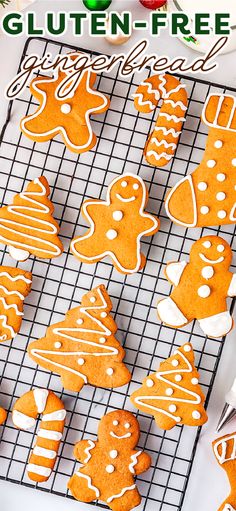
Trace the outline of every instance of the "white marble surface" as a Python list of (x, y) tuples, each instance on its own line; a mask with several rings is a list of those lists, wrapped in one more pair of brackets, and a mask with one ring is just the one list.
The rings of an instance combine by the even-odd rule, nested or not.
[[(224, 395), (236, 375), (236, 371), (233, 356), (235, 349), (235, 331), (228, 336), (208, 410), (209, 414), (209, 421), (202, 432), (185, 501), (184, 511), (215, 511), (226, 496), (228, 491), (227, 481), (223, 473), (218, 467), (213, 457), (211, 449), (211, 442), (215, 437), (215, 426), (224, 402)], [(19, 509), (39, 511), (43, 508), (69, 511), (74, 509), (89, 510), (89, 506), (75, 502), (22, 487), (5, 482), (0, 481), (0, 511), (9, 511), (13, 509)], [(22, 36), (16, 39), (0, 35), (1, 70), (0, 77), (0, 124), (4, 122), (8, 102), (3, 98), (3, 92), (7, 84), (14, 75), (16, 71), (26, 37)], [(150, 38), (150, 49), (161, 55), (166, 54), (171, 57), (183, 55), (192, 60), (198, 55), (187, 48), (180, 42), (164, 33), (160, 39)], [(225, 86), (236, 86), (236, 68), (235, 64), (236, 52), (219, 57), (217, 60), (219, 68), (206, 77), (213, 82), (224, 83)], [(48, 0), (38, 0), (31, 8), (38, 13), (38, 20), (42, 19), (44, 13), (48, 7), (56, 11), (61, 10), (81, 9), (81, 2), (77, 0), (66, 0), (66, 8), (65, 1), (56, 0), (52, 3)], [(81, 37), (75, 39), (70, 33), (66, 33), (62, 38), (65, 42), (75, 44), (108, 53), (113, 53), (113, 47), (109, 46), (103, 39)], [(136, 0), (113, 0), (112, 5), (113, 9), (120, 9), (124, 4), (126, 9), (132, 10), (136, 17), (148, 16), (148, 11), (143, 9)], [(140, 34), (136, 33), (126, 45), (127, 49), (140, 39)], [(233, 430), (234, 424), (229, 428), (229, 432)], [(200, 74), (199, 78), (206, 78)]]

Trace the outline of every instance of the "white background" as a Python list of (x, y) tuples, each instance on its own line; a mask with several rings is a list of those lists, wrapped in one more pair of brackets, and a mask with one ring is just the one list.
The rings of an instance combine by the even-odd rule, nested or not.
[[(236, 351), (234, 330), (232, 334), (228, 336), (219, 368), (208, 410), (209, 420), (202, 432), (185, 501), (184, 511), (216, 511), (228, 493), (228, 485), (223, 471), (218, 466), (212, 454), (211, 445), (212, 440), (216, 437), (215, 428), (224, 403), (224, 396), (236, 375), (236, 369), (233, 355)], [(9, 483), (0, 481), (0, 511), (10, 511), (14, 509), (41, 511), (43, 507), (47, 510), (52, 509), (69, 511), (74, 509), (89, 510), (90, 506), (37, 491)], [(7, 102), (4, 98), (4, 90), (8, 82), (15, 75), (22, 52), (26, 36), (21, 36), (16, 39), (1, 35), (0, 40), (1, 70), (0, 77), (0, 124), (1, 126), (6, 116)], [(187, 48), (175, 38), (171, 38), (166, 31), (158, 39), (150, 38), (150, 49), (160, 55), (166, 54), (172, 58), (176, 56), (185, 56), (191, 61), (198, 55)], [(219, 64), (219, 68), (206, 77), (199, 74), (198, 77), (208, 79), (214, 82), (236, 87), (236, 52), (216, 58)], [(39, 0), (30, 8), (38, 14), (38, 23), (43, 23), (43, 14), (48, 9), (58, 11), (83, 10), (82, 0), (52, 0)], [(103, 38), (89, 38), (85, 35), (79, 38), (75, 38), (68, 31), (60, 40), (109, 54), (116, 51), (116, 47), (109, 46)], [(112, 10), (120, 10), (124, 8), (133, 12), (135, 18), (148, 18), (149, 12), (141, 6), (137, 0), (112, 0)], [(136, 32), (122, 50), (129, 48), (143, 36)], [(236, 426), (236, 419), (224, 432), (232, 432)], [(210, 4), (215, 5), (215, 1), (207, 2), (209, 12), (211, 9)], [(230, 2), (235, 5), (235, 0)], [(193, 0), (188, 0), (190, 4)], [(121, 47), (117, 47), (119, 52)]]

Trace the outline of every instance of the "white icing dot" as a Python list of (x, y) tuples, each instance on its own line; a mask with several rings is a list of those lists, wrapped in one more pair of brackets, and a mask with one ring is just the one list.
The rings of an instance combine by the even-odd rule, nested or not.
[(200, 419), (201, 417), (201, 415), (199, 411), (196, 410), (192, 412), (192, 417), (195, 419)]
[(128, 184), (127, 181), (123, 181), (122, 180), (121, 185), (123, 188), (127, 187)]
[(133, 188), (134, 190), (138, 190), (139, 189), (139, 185), (140, 184), (137, 183), (133, 184)]
[(113, 473), (115, 469), (115, 467), (114, 466), (110, 464), (111, 465), (107, 465), (106, 467), (106, 471), (109, 473)]
[(209, 241), (205, 241), (204, 243), (203, 241), (203, 246), (206, 248), (210, 248), (211, 246), (211, 242)]
[(152, 379), (151, 380), (150, 378), (146, 380), (146, 383), (147, 387), (151, 388), (152, 386), (153, 388), (154, 383)]
[(172, 404), (169, 406), (169, 411), (173, 413), (176, 412), (177, 408), (176, 405)]
[(207, 162), (207, 166), (208, 168), (212, 168), (215, 167), (216, 163), (216, 161), (212, 159), (213, 160), (208, 160)]
[(214, 273), (214, 269), (210, 266), (206, 266), (202, 269), (201, 274), (204, 279), (209, 279), (213, 277)]
[(104, 337), (100, 337), (99, 340), (100, 343), (102, 344), (106, 342), (106, 338)]
[(119, 210), (115, 211), (114, 210), (112, 217), (113, 215), (113, 219), (116, 221), (118, 221), (122, 220), (123, 216), (123, 212)]
[(186, 352), (190, 352), (191, 350), (191, 346), (188, 344), (187, 343), (184, 347), (184, 351)]
[(59, 342), (55, 342), (54, 346), (56, 349), (60, 349), (62, 345), (61, 342), (57, 341)]
[(197, 379), (199, 378), (193, 378), (192, 377), (191, 382), (193, 385), (197, 385), (199, 380)]
[(91, 303), (95, 303), (96, 299), (93, 295), (90, 299), (90, 301)]
[(221, 253), (223, 252), (225, 248), (223, 244), (219, 244), (217, 247), (217, 251)]
[(172, 388), (167, 388), (166, 390), (166, 394), (167, 396), (171, 396), (173, 393), (174, 392)]
[(219, 210), (217, 214), (217, 215), (220, 219), (224, 219), (225, 218), (227, 214), (225, 210)]
[(103, 318), (106, 318), (107, 317), (107, 313), (104, 311), (105, 312), (101, 312), (100, 316)]
[(177, 367), (179, 364), (178, 360), (174, 359), (172, 362), (172, 365), (175, 367)]
[(179, 374), (178, 376), (178, 373), (175, 377), (175, 381), (179, 382), (180, 381), (182, 380), (182, 376)]
[(200, 182), (198, 185), (198, 189), (201, 191), (205, 191), (206, 190), (208, 186), (206, 182)]
[(199, 287), (197, 292), (199, 296), (199, 297), (203, 298), (207, 298), (210, 295), (211, 291), (210, 287), (206, 285), (203, 285)]
[(226, 175), (222, 173), (218, 173), (216, 177), (219, 182), (223, 182), (226, 178)]
[(78, 364), (81, 365), (82, 365), (86, 362), (85, 361), (83, 358), (79, 358), (78, 360)]
[(209, 213), (209, 207), (207, 206), (203, 206), (200, 208), (200, 212), (204, 215)]
[(106, 233), (106, 237), (110, 240), (114, 240), (117, 236), (118, 234), (116, 230), (114, 229), (109, 229)]
[(111, 450), (109, 453), (109, 454), (112, 459), (115, 459), (118, 455), (118, 451), (116, 450)]
[(119, 424), (118, 420), (114, 420), (113, 423), (114, 426), (117, 426)]
[(232, 159), (232, 165), (235, 166), (236, 166), (236, 158)]
[(125, 423), (124, 427), (127, 429), (129, 429), (131, 425), (129, 424), (131, 423)]
[(223, 146), (223, 142), (221, 140), (217, 140), (216, 142), (215, 140), (214, 146), (218, 149), (222, 147)]
[(77, 320), (77, 324), (82, 325), (83, 323), (83, 319), (82, 318), (78, 318)]
[(110, 377), (112, 375), (114, 371), (113, 368), (108, 368), (106, 371), (106, 372)]
[(181, 420), (181, 417), (176, 417), (175, 419), (177, 423), (181, 422), (182, 418)]
[(61, 106), (61, 112), (64, 114), (69, 114), (71, 111), (71, 106), (67, 103), (63, 104)]
[(226, 196), (227, 195), (223, 192), (218, 192), (216, 195), (216, 199), (219, 201), (221, 201), (225, 200)]

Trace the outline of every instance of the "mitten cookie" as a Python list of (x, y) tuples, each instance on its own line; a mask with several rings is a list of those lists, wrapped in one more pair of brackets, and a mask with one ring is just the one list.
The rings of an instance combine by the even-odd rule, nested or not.
[(236, 223), (236, 148), (235, 144), (236, 140), (236, 98), (232, 96), (219, 94), (211, 94), (208, 98), (204, 107), (202, 116), (203, 122), (210, 127), (205, 151), (202, 162), (192, 174), (185, 177), (175, 185), (168, 195), (166, 201), (166, 210), (168, 215), (175, 223), (189, 227), (195, 227), (214, 226)]
[(50, 190), (48, 183), (45, 177), (41, 176), (28, 184), (26, 190), (14, 196), (12, 205), (0, 207), (0, 242), (4, 243), (8, 245), (11, 256), (18, 261), (24, 261), (32, 254), (40, 258), (53, 258), (59, 256), (63, 250), (63, 246), (58, 237), (59, 227), (53, 216), (54, 207), (48, 197)]
[(215, 456), (220, 466), (226, 471), (231, 489), (230, 493), (228, 497), (223, 503), (220, 507), (218, 511), (236, 511), (236, 433), (223, 436), (220, 438), (215, 440), (212, 445)]
[(138, 111), (146, 113), (151, 113), (157, 106), (161, 98), (163, 101), (154, 129), (149, 136), (144, 150), (144, 154), (148, 163), (151, 165), (161, 167), (166, 165), (174, 156), (181, 131), (183, 123), (185, 120), (185, 113), (187, 109), (187, 94), (185, 88), (186, 86), (175, 77), (167, 74), (151, 76), (142, 82), (134, 95), (134, 106)]
[(22, 119), (21, 124), (21, 130), (27, 137), (36, 142), (44, 142), (53, 139), (56, 135), (60, 134), (66, 147), (70, 150), (76, 153), (81, 153), (90, 150), (96, 143), (96, 137), (92, 129), (89, 115), (103, 113), (109, 108), (109, 101), (107, 97), (93, 88), (97, 75), (89, 70), (82, 72), (75, 90), (67, 99), (61, 99), (58, 95), (58, 89), (64, 80), (70, 77), (69, 73), (63, 73), (61, 72), (53, 77), (38, 77), (33, 80), (30, 87), (31, 92), (40, 104), (35, 113), (29, 115)]
[(13, 407), (12, 418), (14, 425), (18, 428), (24, 430), (28, 430), (36, 427), (36, 420), (39, 414), (42, 414), (42, 418), (32, 453), (30, 454), (29, 461), (27, 468), (28, 477), (35, 482), (42, 482), (47, 481), (54, 467), (64, 428), (66, 413), (63, 403), (53, 392), (45, 389), (36, 389), (27, 392), (18, 399)]
[(115, 511), (129, 511), (141, 503), (141, 497), (135, 484), (134, 477), (144, 472), (150, 467), (151, 461), (150, 456), (143, 452), (135, 449), (139, 439), (140, 431), (138, 421), (131, 413), (124, 410), (117, 410), (117, 411), (109, 413), (102, 418), (99, 424), (98, 435), (98, 441), (82, 440), (75, 445), (74, 453), (76, 458), (83, 466), (69, 480), (68, 487), (75, 498), (83, 502), (91, 502), (96, 499), (107, 503), (110, 508)]
[(23, 302), (25, 298), (29, 293), (31, 289), (32, 277), (32, 273), (17, 268), (13, 268), (5, 266), (0, 266), (0, 341), (10, 340), (15, 337), (18, 332), (19, 332), (22, 321), (23, 313)]
[(194, 365), (194, 355), (191, 344), (187, 343), (175, 351), (174, 354), (165, 361), (161, 363), (158, 371), (144, 379), (142, 387), (133, 393), (130, 398), (135, 407), (146, 413), (154, 416), (156, 423), (161, 429), (168, 430), (174, 427), (176, 424), (194, 426), (199, 426), (203, 424), (207, 421), (207, 416), (203, 406), (205, 398), (198, 383), (199, 379), (199, 375)]
[(122, 361), (126, 353), (114, 335), (117, 330), (116, 324), (109, 314), (112, 308), (112, 303), (104, 286), (100, 285), (84, 295), (82, 299), (82, 305), (68, 311), (64, 321), (50, 326), (47, 330), (46, 337), (33, 342), (29, 345), (28, 352), (31, 358), (38, 364), (49, 370), (54, 371), (60, 375), (65, 389), (79, 392), (86, 383), (97, 386), (114, 388), (127, 384), (132, 376)]
[(190, 253), (190, 260), (188, 263), (184, 261), (168, 263), (165, 272), (165, 276), (174, 287), (169, 297), (160, 301), (157, 306), (158, 317), (167, 325), (176, 328), (182, 327), (195, 319), (199, 321), (200, 326), (205, 334), (210, 337), (215, 338), (221, 337), (227, 334), (233, 328), (233, 320), (227, 308), (226, 298), (236, 296), (236, 276), (229, 271), (232, 257), (232, 252), (230, 247), (224, 239), (217, 236), (207, 236), (201, 238), (193, 244)]
[(145, 264), (145, 256), (141, 253), (140, 242), (142, 236), (150, 236), (158, 231), (160, 222), (158, 218), (144, 211), (148, 198), (148, 194), (143, 181), (139, 176), (128, 173), (114, 179), (108, 188), (105, 201), (99, 200), (89, 200), (85, 201), (82, 207), (82, 212), (84, 216), (89, 223), (90, 227), (86, 234), (73, 239), (71, 243), (71, 251), (80, 261), (88, 263), (96, 263), (106, 256), (110, 256), (114, 265), (119, 272), (126, 274), (130, 274), (139, 271)]
[(0, 425), (2, 425), (5, 421), (7, 416), (7, 412), (1, 407), (0, 408)]

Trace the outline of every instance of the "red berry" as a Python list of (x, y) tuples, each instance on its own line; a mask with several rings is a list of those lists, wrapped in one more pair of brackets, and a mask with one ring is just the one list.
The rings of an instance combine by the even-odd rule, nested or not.
[(159, 8), (166, 4), (167, 0), (139, 0), (142, 5), (147, 8), (150, 9), (154, 10)]

